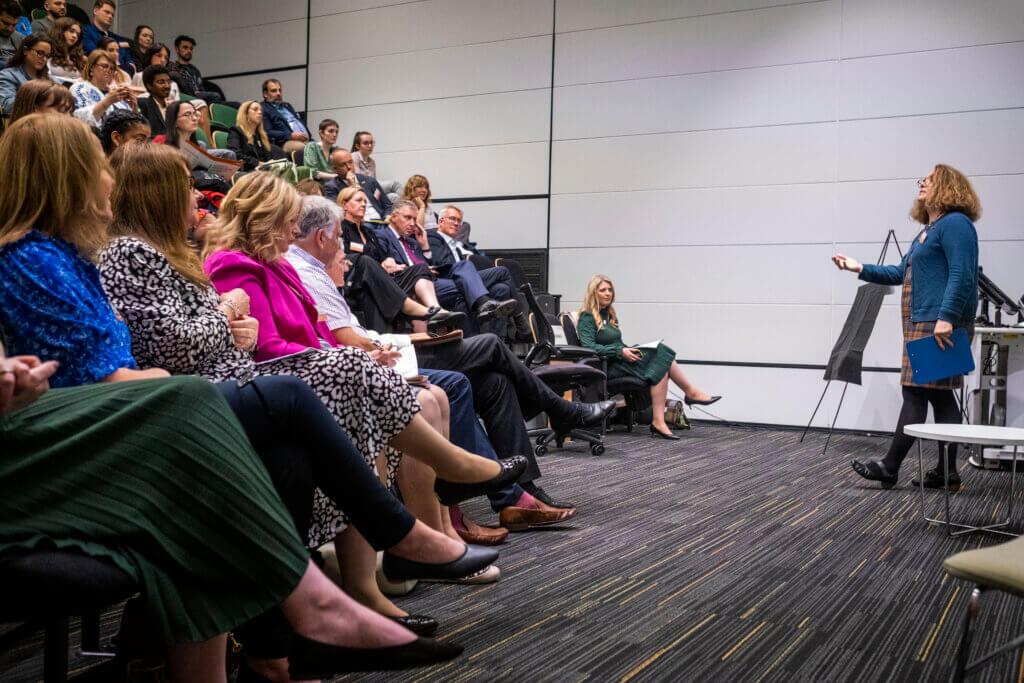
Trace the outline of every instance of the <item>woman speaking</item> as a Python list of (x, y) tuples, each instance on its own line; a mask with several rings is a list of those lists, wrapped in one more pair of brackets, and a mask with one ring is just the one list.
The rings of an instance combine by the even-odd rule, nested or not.
[[(932, 406), (936, 423), (960, 423), (962, 418), (952, 390), (962, 387), (962, 374), (926, 384), (914, 383), (905, 343), (934, 335), (940, 349), (949, 346), (954, 328), (963, 327), (972, 337), (977, 301), (978, 260), (978, 238), (973, 222), (981, 215), (980, 204), (966, 176), (950, 166), (939, 164), (924, 178), (918, 181), (919, 192), (910, 212), (911, 217), (924, 226), (899, 264), (887, 266), (864, 264), (841, 254), (833, 255), (832, 260), (839, 269), (858, 273), (861, 280), (884, 285), (902, 285), (902, 324), (904, 341), (901, 378), (903, 403), (893, 439), (885, 457), (878, 461), (852, 461), (852, 468), (863, 478), (879, 481), (887, 490), (897, 483), (900, 466), (915, 439), (904, 434), (903, 427), (926, 421), (928, 403)], [(942, 450), (940, 446), (938, 465), (924, 474), (924, 486), (931, 488), (943, 488)], [(959, 489), (961, 481), (956, 471), (956, 446), (950, 445), (948, 452), (951, 491)]]
[(652, 418), (650, 429), (652, 436), (672, 440), (678, 440), (665, 423), (665, 405), (669, 379), (683, 391), (687, 405), (708, 405), (719, 400), (721, 396), (712, 396), (694, 386), (686, 377), (677, 363), (675, 351), (660, 342), (655, 348), (643, 349), (626, 346), (623, 342), (616, 313), (613, 305), (615, 297), (614, 285), (608, 277), (596, 274), (588, 283), (577, 323), (577, 331), (581, 344), (607, 360), (609, 378), (631, 375), (641, 379), (651, 386)]

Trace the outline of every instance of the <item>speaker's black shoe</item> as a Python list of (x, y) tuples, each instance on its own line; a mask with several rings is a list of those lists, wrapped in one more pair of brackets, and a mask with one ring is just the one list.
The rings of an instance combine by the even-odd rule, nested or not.
[(652, 425), (649, 428), (652, 437), (666, 440), (675, 441), (680, 440), (680, 438), (674, 434), (670, 433), (667, 434), (658, 430)]
[(464, 554), (459, 558), (450, 562), (441, 564), (429, 564), (397, 557), (385, 551), (382, 560), (382, 570), (386, 578), (391, 581), (398, 581), (420, 579), (452, 580), (462, 578), (485, 568), (496, 561), (499, 555), (497, 550), (474, 545), (467, 545)]
[(850, 465), (857, 474), (866, 479), (874, 481), (879, 481), (884, 489), (890, 489), (894, 487), (898, 480), (898, 472), (894, 473), (889, 472), (880, 461), (863, 461), (853, 460)]
[(553, 499), (545, 490), (531, 481), (520, 485), (530, 495), (551, 507), (561, 509), (575, 509), (577, 506), (573, 503)]
[(409, 614), (405, 616), (393, 616), (387, 617), (419, 636), (430, 637), (436, 633), (439, 627), (438, 621), (430, 616)]
[(478, 319), (482, 321), (491, 318), (506, 318), (512, 315), (516, 310), (518, 303), (515, 299), (510, 299), (499, 301), (488, 298), (476, 307), (476, 314)]
[[(924, 487), (931, 489), (943, 489), (945, 486), (944, 476), (941, 469), (935, 468), (925, 472), (924, 479)], [(962, 485), (962, 481), (957, 471), (951, 470), (949, 474), (949, 492), (955, 492), (959, 491)], [(917, 487), (920, 485), (920, 481), (915, 478), (912, 482), (912, 486)]]
[(296, 635), (293, 639), (289, 659), (290, 676), (294, 679), (324, 679), (342, 673), (409, 669), (450, 660), (462, 653), (462, 646), (421, 637), (404, 645), (370, 649), (335, 646), (318, 642)]
[(720, 400), (723, 397), (716, 395), (705, 400), (699, 399), (693, 399), (689, 397), (684, 397), (684, 403), (689, 406), (698, 405), (710, 405)]
[(498, 464), (502, 467), (500, 473), (487, 481), (475, 483), (459, 483), (438, 479), (435, 483), (435, 491), (442, 505), (453, 505), (502, 488), (516, 481), (526, 469), (528, 462), (524, 456), (514, 456), (507, 459), (499, 460)]

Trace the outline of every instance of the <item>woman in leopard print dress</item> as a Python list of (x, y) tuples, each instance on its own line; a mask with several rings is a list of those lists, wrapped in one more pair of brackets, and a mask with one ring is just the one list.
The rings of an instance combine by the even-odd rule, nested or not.
[[(258, 375), (295, 375), (312, 387), (373, 468), (376, 453), (387, 453), (389, 484), (394, 478), (401, 454), (395, 444), (452, 480), (482, 481), (497, 474), (495, 462), (465, 452), (445, 441), (421, 418), (413, 391), (399, 375), (357, 348), (338, 347), (290, 349), (277, 357), (260, 357), (271, 345), (256, 351), (239, 342), (238, 326), (256, 325), (246, 310), (238, 310), (247, 300), (236, 291), (218, 297), (185, 238), (186, 228), (174, 229), (177, 205), (188, 207), (187, 176), (182, 161), (159, 146), (139, 145), (115, 155), (114, 233), (119, 235), (100, 254), (101, 280), (111, 302), (130, 328), (133, 354), (141, 367), (161, 367), (175, 374), (197, 374), (214, 381), (234, 380), (245, 382)], [(370, 606), (396, 617), (405, 614), (378, 592), (372, 574), (373, 556), (364, 540), (356, 544), (358, 557), (352, 557), (354, 547), (347, 542), (345, 573), (357, 572), (356, 585), (344, 587)], [(318, 490), (309, 535), (311, 548), (335, 538), (347, 525), (345, 514)], [(296, 220), (298, 200), (274, 203), (275, 222)], [(275, 188), (295, 192), (282, 181)], [(233, 211), (228, 200), (221, 217)], [(265, 179), (279, 180), (268, 174), (253, 174)]]

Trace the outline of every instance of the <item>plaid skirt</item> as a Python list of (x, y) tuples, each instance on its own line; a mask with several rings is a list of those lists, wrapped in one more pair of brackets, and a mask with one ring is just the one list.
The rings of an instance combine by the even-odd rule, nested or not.
[[(958, 389), (962, 387), (963, 381), (963, 375), (958, 375), (926, 384), (919, 384), (914, 381), (913, 375), (906, 348), (907, 342), (933, 336), (935, 321), (923, 321), (915, 323), (911, 321), (912, 273), (912, 263), (908, 262), (905, 273), (902, 291), (901, 306), (903, 337), (904, 342), (903, 347), (901, 366), (901, 385), (926, 388), (947, 389)], [(974, 325), (972, 321), (958, 326), (966, 328), (969, 338), (973, 341)]]

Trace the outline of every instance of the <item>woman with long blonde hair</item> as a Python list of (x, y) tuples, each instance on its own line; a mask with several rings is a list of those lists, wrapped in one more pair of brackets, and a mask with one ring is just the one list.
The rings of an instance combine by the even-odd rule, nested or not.
[(438, 228), (437, 215), (434, 211), (431, 204), (432, 196), (429, 181), (424, 175), (415, 174), (408, 179), (403, 190), (402, 198), (414, 202), (417, 208), (417, 224), (425, 230)]
[[(955, 328), (964, 329), (973, 337), (975, 312), (977, 308), (978, 238), (974, 223), (981, 215), (981, 205), (967, 177), (952, 166), (937, 164), (925, 178), (917, 181), (918, 192), (910, 210), (911, 219), (923, 227), (898, 265), (863, 264), (842, 254), (833, 255), (832, 261), (841, 270), (859, 273), (860, 280), (892, 286), (902, 285), (903, 352), (901, 381), (903, 401), (894, 436), (886, 456), (880, 460), (853, 460), (851, 465), (856, 473), (866, 479), (880, 482), (883, 488), (890, 489), (897, 483), (900, 466), (915, 440), (902, 432), (906, 425), (926, 422), (929, 403), (937, 423), (959, 423), (963, 420), (953, 392), (964, 384), (962, 374), (923, 384), (914, 379), (906, 348), (906, 342), (933, 337), (940, 348), (950, 344), (950, 338)], [(945, 488), (941, 447), (938, 462), (924, 477), (924, 487)], [(960, 489), (961, 481), (956, 469), (956, 447), (948, 445), (949, 486), (951, 490)]]
[(246, 101), (241, 104), (237, 114), (235, 126), (231, 127), (228, 133), (227, 148), (233, 150), (236, 154), (237, 158), (243, 162), (243, 170), (250, 171), (255, 169), (261, 164), (271, 160), (274, 156), (272, 146), (263, 126), (263, 113), (261, 105), (255, 101)]
[(650, 429), (652, 436), (669, 440), (677, 440), (665, 422), (665, 407), (669, 380), (683, 391), (687, 405), (708, 405), (719, 400), (721, 396), (712, 396), (696, 387), (685, 375), (676, 360), (676, 354), (671, 348), (660, 342), (653, 348), (629, 347), (623, 343), (617, 315), (614, 307), (615, 291), (612, 281), (606, 275), (596, 275), (588, 282), (577, 322), (577, 332), (582, 345), (592, 349), (600, 356), (607, 360), (609, 377), (629, 375), (642, 379), (651, 386), (652, 418)]

